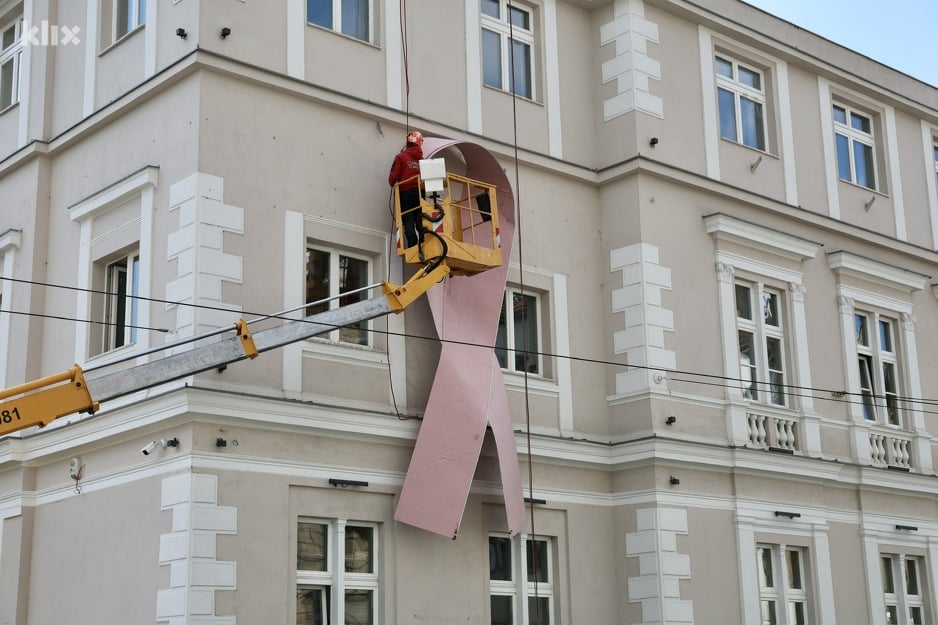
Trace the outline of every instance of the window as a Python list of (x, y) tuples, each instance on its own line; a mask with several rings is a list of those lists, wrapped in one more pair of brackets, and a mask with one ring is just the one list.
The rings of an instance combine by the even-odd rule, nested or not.
[(307, 22), (365, 41), (372, 41), (371, 0), (307, 0)]
[(895, 425), (900, 425), (898, 381), (899, 377), (895, 330), (897, 325), (896, 321), (873, 313), (858, 311), (854, 313), (855, 333), (857, 348), (860, 385), (864, 419)]
[(759, 578), (761, 625), (773, 625), (785, 623), (789, 625), (804, 625), (809, 622), (807, 588), (804, 569), (806, 556), (806, 549), (799, 547), (791, 547), (783, 545), (762, 545), (757, 546), (757, 566)]
[[(301, 519), (298, 524), (297, 537), (297, 625), (327, 625), (337, 623), (349, 625), (372, 625), (377, 622), (378, 605), (377, 596), (379, 579), (377, 557), (378, 526), (374, 524), (337, 520)], [(342, 566), (342, 575), (337, 569)]]
[[(307, 316), (361, 301), (367, 299), (368, 295), (365, 291), (354, 292), (370, 284), (371, 268), (371, 261), (363, 257), (350, 255), (343, 252), (310, 246), (307, 250), (306, 269), (306, 303), (317, 303), (306, 308)], [(329, 334), (329, 339), (333, 342), (370, 345), (370, 322), (363, 321), (352, 325), (337, 329)]]
[(916, 556), (881, 554), (881, 572), (887, 625), (922, 625), (925, 621), (925, 602), (923, 596), (925, 581), (922, 576), (925, 570), (923, 558)]
[(146, 23), (146, 0), (116, 0), (115, 9), (115, 40), (120, 38), (129, 33), (139, 26)]
[(766, 151), (765, 106), (766, 101), (764, 82), (764, 74), (759, 70), (747, 66), (728, 58), (716, 56), (717, 87), (721, 137), (760, 150)]
[(488, 86), (509, 91), (524, 98), (533, 99), (534, 91), (532, 61), (532, 52), (534, 45), (533, 22), (533, 14), (531, 10), (513, 3), (510, 7), (506, 0), (481, 0), (482, 15), (481, 19), (482, 27), (483, 83)]
[[(491, 625), (551, 625), (554, 593), (551, 540), (547, 538), (528, 539), (522, 535), (512, 538), (507, 535), (495, 534), (489, 537), (490, 597)], [(524, 556), (520, 555), (523, 544)]]
[(782, 315), (783, 310), (781, 293), (757, 283), (736, 282), (735, 293), (740, 372), (743, 398), (786, 406), (785, 353)]
[(0, 111), (19, 101), (20, 80), (23, 46), (23, 16), (17, 16), (12, 22), (0, 27)]
[(834, 104), (833, 109), (838, 173), (839, 179), (872, 189), (877, 189), (874, 158), (875, 147), (872, 117), (846, 106)]
[(140, 266), (139, 255), (135, 252), (107, 265), (105, 270), (106, 292), (104, 299), (104, 342), (102, 351), (108, 351), (135, 343), (137, 339), (139, 283)]
[[(524, 372), (541, 375), (543, 369), (540, 352), (540, 299), (538, 295), (507, 287), (501, 311), (495, 345), (495, 353), (501, 367), (514, 372)], [(509, 309), (511, 313), (510, 321), (508, 313)]]

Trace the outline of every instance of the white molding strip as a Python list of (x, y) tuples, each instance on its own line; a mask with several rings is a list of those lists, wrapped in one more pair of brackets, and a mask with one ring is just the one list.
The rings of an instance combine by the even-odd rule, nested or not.
[(927, 197), (931, 229), (931, 241), (932, 249), (938, 250), (938, 184), (936, 184), (936, 166), (937, 168), (935, 149), (938, 144), (936, 137), (938, 130), (923, 120), (921, 126)]
[(479, 0), (465, 0), (466, 44), (467, 105), (467, 128), (469, 132), (479, 134), (483, 133), (482, 96), (482, 76), (480, 7)]
[(304, 0), (287, 0), (286, 7), (286, 50), (287, 56), (286, 63), (288, 76), (301, 80), (305, 80), (305, 41), (306, 25), (305, 4)]
[(548, 151), (551, 157), (562, 158), (562, 124), (560, 99), (561, 85), (559, 73), (559, 50), (557, 12), (557, 0), (544, 0), (544, 5), (545, 77), (546, 107), (548, 126)]
[(821, 130), (821, 142), (828, 202), (828, 213), (831, 218), (840, 220), (839, 189), (838, 191), (839, 177), (836, 164), (836, 152), (834, 142), (834, 131), (832, 115), (832, 99), (830, 87), (830, 82), (818, 76), (819, 103)]
[(908, 237), (904, 204), (904, 198), (901, 171), (895, 109), (890, 106), (884, 106), (885, 139), (890, 186), (889, 190), (893, 201), (894, 221), (896, 232), (896, 238), (902, 241), (907, 241)]

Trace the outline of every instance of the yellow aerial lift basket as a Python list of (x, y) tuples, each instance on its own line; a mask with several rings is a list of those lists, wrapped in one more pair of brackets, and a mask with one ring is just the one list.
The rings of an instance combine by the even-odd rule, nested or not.
[(397, 252), (409, 265), (426, 265), (438, 259), (445, 259), (452, 275), (471, 275), (502, 265), (502, 256), (500, 246), (496, 190), (494, 185), (447, 173), (443, 159), (425, 159), (420, 162), (419, 190), (420, 206), (402, 209), (399, 185), (394, 188), (395, 223), (398, 236)]

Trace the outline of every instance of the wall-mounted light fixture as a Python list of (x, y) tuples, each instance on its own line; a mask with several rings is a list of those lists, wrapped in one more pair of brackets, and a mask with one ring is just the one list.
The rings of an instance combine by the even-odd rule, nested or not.
[(227, 27), (223, 27), (220, 31), (220, 37), (221, 39), (225, 39), (229, 36), (230, 36), (232, 31), (231, 28)]
[(184, 40), (186, 40), (188, 36), (188, 35), (187, 31), (183, 28), (176, 28), (175, 35)]
[(659, 139), (656, 137), (652, 137), (649, 141), (649, 143), (650, 147), (654, 148), (659, 143)]
[(679, 485), (680, 483), (680, 479), (672, 475), (669, 480), (670, 484), (673, 485)]
[(216, 447), (221, 448), (227, 447), (227, 440), (223, 438), (219, 437), (215, 441)]
[(915, 526), (903, 525), (898, 524), (894, 526), (896, 530), (905, 531), (918, 531), (919, 528)]
[(774, 513), (776, 517), (786, 517), (790, 519), (801, 518), (801, 513), (782, 511), (775, 511)]
[(334, 486), (349, 487), (366, 487), (370, 484), (366, 481), (361, 481), (349, 480), (334, 478), (330, 478), (328, 481), (329, 484)]
[(672, 425), (676, 423), (677, 421), (677, 417), (672, 415), (667, 417), (666, 421), (666, 425)]

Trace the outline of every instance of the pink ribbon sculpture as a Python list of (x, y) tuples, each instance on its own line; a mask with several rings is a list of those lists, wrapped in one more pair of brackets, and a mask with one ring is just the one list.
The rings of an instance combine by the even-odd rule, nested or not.
[(500, 366), (490, 345), (494, 345), (506, 282), (514, 230), (514, 199), (507, 177), (495, 158), (482, 146), (428, 137), (423, 144), (425, 158), (438, 157), (444, 149), (453, 147), (461, 152), (466, 164), (466, 177), (496, 185), (503, 265), (471, 277), (450, 277), (432, 288), (427, 294), (438, 335), (443, 341), (438, 368), (395, 514), (396, 520), (455, 539), (467, 501), (487, 426), (491, 426), (496, 445), (509, 531), (514, 535), (523, 529), (525, 516), (520, 471), (507, 396)]

